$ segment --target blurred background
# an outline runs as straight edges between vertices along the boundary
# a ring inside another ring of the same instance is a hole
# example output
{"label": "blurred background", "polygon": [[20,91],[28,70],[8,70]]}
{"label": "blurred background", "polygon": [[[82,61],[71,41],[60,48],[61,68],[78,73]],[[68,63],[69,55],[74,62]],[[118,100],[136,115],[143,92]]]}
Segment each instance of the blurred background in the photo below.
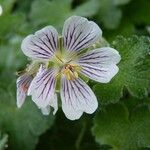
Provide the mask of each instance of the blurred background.
{"label": "blurred background", "polygon": [[[119,150],[136,150],[141,149],[150,150],[150,101],[149,96],[150,84],[150,62],[149,64],[150,44],[149,40],[150,32],[150,0],[0,0],[0,150],[8,149],[13,150],[74,150],[106,150],[110,149]],[[67,120],[60,109],[54,117],[51,113],[48,117],[42,115],[40,111],[34,104],[29,97],[21,109],[16,108],[16,77],[15,73],[19,70],[23,70],[29,62],[28,58],[23,54],[20,47],[22,39],[29,34],[33,33],[45,26],[52,25],[58,30],[60,34],[65,20],[71,15],[77,15],[86,17],[96,22],[101,28],[103,32],[103,37],[107,40],[101,45],[105,45],[106,41],[113,47],[114,47],[121,53],[122,59],[120,65],[120,71],[110,84],[103,85],[90,81],[89,85],[92,87],[98,98],[100,107],[96,114],[92,115],[88,115],[84,114],[80,120],[74,121]]]}

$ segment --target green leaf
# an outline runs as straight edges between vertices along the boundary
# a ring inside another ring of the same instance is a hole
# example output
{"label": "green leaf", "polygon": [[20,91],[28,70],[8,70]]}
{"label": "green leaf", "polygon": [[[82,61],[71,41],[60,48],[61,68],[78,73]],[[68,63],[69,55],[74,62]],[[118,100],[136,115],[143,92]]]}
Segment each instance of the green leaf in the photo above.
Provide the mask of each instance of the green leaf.
{"label": "green leaf", "polygon": [[99,11],[98,15],[98,19],[103,22],[104,26],[109,29],[114,29],[118,27],[119,26],[122,15],[122,13],[120,9],[116,7],[112,6],[114,5],[110,6],[109,5],[107,6],[103,6]]}
{"label": "green leaf", "polygon": [[110,82],[106,84],[98,84],[94,86],[94,90],[97,96],[97,97],[101,103],[107,103],[114,102],[112,103],[119,101],[119,98],[122,97],[124,87],[126,87],[130,93],[132,95],[138,98],[148,97],[149,86],[150,84],[150,75],[149,77],[150,71],[150,54],[149,56],[150,48],[150,38],[146,37],[141,37],[133,36],[130,38],[126,39],[122,37],[118,37],[113,43],[111,46],[118,50],[121,56],[121,60],[118,66],[119,66],[119,72]]}
{"label": "green leaf", "polygon": [[88,0],[88,1],[78,6],[73,10],[73,14],[82,16],[86,16],[90,17],[96,14],[99,8],[99,5],[97,0]]}
{"label": "green leaf", "polygon": [[[42,136],[41,137],[38,145],[37,146],[37,150],[44,149],[44,150],[48,149],[50,150],[54,148],[54,149],[59,150],[99,150],[99,149],[99,145],[95,142],[94,138],[91,133],[92,121],[93,118],[91,116],[84,114],[84,117],[76,121],[71,121],[67,119],[64,115],[62,111],[58,111],[55,123],[51,129]],[[100,149],[101,150],[107,150],[105,149]],[[67,142],[67,146],[66,144]]]}
{"label": "green leaf", "polygon": [[48,25],[50,24],[59,27],[60,25],[62,26],[64,21],[69,15],[71,8],[71,0],[62,0],[64,1],[56,0],[51,1],[47,0],[37,0],[33,1],[30,14],[30,18],[32,23],[37,26]]}
{"label": "green leaf", "polygon": [[28,13],[31,6],[32,1],[30,0],[25,0],[27,1],[21,0],[16,0],[17,7],[16,10],[17,12],[21,11],[22,12]]}
{"label": "green leaf", "polygon": [[17,0],[0,0],[0,4],[2,7],[3,13],[5,14],[6,13],[10,13],[10,12],[12,9],[16,1]]}
{"label": "green leaf", "polygon": [[123,5],[129,3],[130,0],[114,0],[114,4],[117,5]]}
{"label": "green leaf", "polygon": [[120,83],[113,81],[116,79],[112,79],[114,80],[110,83],[102,85],[103,84],[96,84],[93,88],[96,95],[96,96],[101,104],[114,103],[118,102],[121,96],[122,98],[123,94],[123,87]]}
{"label": "green leaf", "polygon": [[[149,25],[150,23],[150,11],[149,7],[150,5],[150,1],[148,0],[135,0],[131,1],[131,4],[127,7],[126,12],[125,12],[128,17],[129,20],[136,24],[141,25],[145,25],[143,24]],[[134,14],[133,12],[134,9]]]}
{"label": "green leaf", "polygon": [[9,138],[9,148],[12,149],[33,150],[35,147],[38,141],[39,136],[44,133],[47,129],[49,129],[53,123],[54,119],[55,118],[51,115],[47,116],[43,116],[40,111],[31,100],[32,99],[28,98],[22,108],[18,109],[16,105],[16,92],[15,87],[16,89],[15,80],[16,80],[12,73],[10,72],[3,71],[0,76],[0,104],[0,130],[8,134]]}
{"label": "green leaf", "polygon": [[60,29],[62,28],[65,20],[69,17],[73,15],[78,15],[87,17],[90,16],[94,15],[97,11],[98,9],[97,0],[91,1],[90,0],[80,5],[73,9],[72,6],[72,0],[62,0],[64,1],[58,0],[51,0],[53,1],[45,0],[36,0],[34,1],[33,1],[30,14],[30,19],[32,24],[36,27],[41,27],[47,25],[52,25]]}
{"label": "green leaf", "polygon": [[104,31],[105,37],[108,41],[112,41],[117,37],[115,36],[121,35],[125,37],[129,37],[135,34],[136,33],[135,30],[136,32],[135,28],[134,23],[133,25],[130,21],[129,23],[129,20],[124,18],[124,20],[122,20],[119,26],[117,26],[119,27],[113,30],[106,30]]}
{"label": "green leaf", "polygon": [[[113,150],[137,150],[141,148],[148,147],[150,146],[150,133],[149,135],[150,127],[150,110],[149,110],[147,105],[143,104],[139,105],[136,105],[136,106],[132,104],[132,107],[127,107],[124,103],[120,104],[112,104],[108,105],[103,109],[97,113],[95,118],[94,121],[93,134],[96,138],[96,141],[101,144],[107,144],[111,146],[112,146]],[[129,98],[131,99],[126,99],[124,100],[128,102],[126,103],[132,103],[133,100],[134,101],[138,101],[140,100]]]}
{"label": "green leaf", "polygon": [[0,41],[6,39],[4,38],[9,38],[14,34],[19,33],[23,26],[24,26],[25,22],[25,14],[24,14],[21,12],[17,12],[17,13],[14,11],[15,5],[17,1],[18,0],[0,0],[0,4],[1,6],[3,11],[1,16],[0,17]]}
{"label": "green leaf", "polygon": [[20,13],[16,14],[5,14],[1,16],[0,17],[0,40],[7,36],[10,37],[11,34],[13,33],[13,34],[18,32],[20,28],[24,22],[24,15]]}
{"label": "green leaf", "polygon": [[20,67],[25,66],[26,60],[27,59],[23,53],[22,52],[20,46],[22,39],[22,37],[17,35],[15,35],[6,42],[5,42],[0,45],[0,57],[1,55],[0,64],[0,69],[7,70],[11,71],[15,73],[18,69],[18,68],[22,68]]}
{"label": "green leaf", "polygon": [[103,0],[99,1],[97,0],[99,3],[99,12],[97,13],[97,17],[100,23],[103,22],[104,26],[109,29],[114,29],[118,27],[120,23],[122,15],[122,12],[118,5],[122,5],[126,4],[131,0],[119,0],[121,1],[116,0],[112,1],[113,0]]}

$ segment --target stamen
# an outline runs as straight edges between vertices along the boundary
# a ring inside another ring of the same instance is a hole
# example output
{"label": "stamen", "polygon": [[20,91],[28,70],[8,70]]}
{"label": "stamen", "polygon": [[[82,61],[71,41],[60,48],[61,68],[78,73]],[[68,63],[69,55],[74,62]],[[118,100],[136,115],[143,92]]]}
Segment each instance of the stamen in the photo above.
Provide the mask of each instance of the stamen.
{"label": "stamen", "polygon": [[71,64],[67,64],[64,66],[64,70],[62,72],[65,76],[66,74],[67,79],[69,80],[73,80],[77,78],[78,78],[78,74],[77,71],[79,71],[79,66],[77,65]]}

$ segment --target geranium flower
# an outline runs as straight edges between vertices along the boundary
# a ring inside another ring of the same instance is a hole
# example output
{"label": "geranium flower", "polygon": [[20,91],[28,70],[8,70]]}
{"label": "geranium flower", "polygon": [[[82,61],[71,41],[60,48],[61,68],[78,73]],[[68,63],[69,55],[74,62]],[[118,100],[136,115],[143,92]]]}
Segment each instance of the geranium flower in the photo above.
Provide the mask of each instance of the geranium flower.
{"label": "geranium flower", "polygon": [[[101,83],[108,83],[117,73],[119,69],[116,65],[120,60],[120,56],[118,52],[114,49],[109,47],[98,48],[91,50],[92,45],[100,39],[102,35],[102,32],[98,25],[92,21],[88,21],[85,17],[73,16],[66,20],[63,29],[62,33],[62,37],[59,37],[58,33],[54,27],[48,26],[36,32],[32,35],[27,36],[23,41],[21,46],[23,53],[37,63],[40,67],[37,74],[36,73],[37,69],[28,69],[25,76],[24,75],[17,80],[17,87],[17,91],[21,91],[17,99],[19,106],[23,104],[28,88],[28,95],[32,95],[32,99],[44,114],[48,114],[50,110],[50,106],[54,108],[54,115],[58,108],[57,96],[56,91],[60,91],[60,95],[62,104],[62,109],[64,113],[68,119],[73,120],[80,118],[84,111],[85,113],[92,114],[97,109],[98,103],[95,95],[91,89],[81,77],[84,76]],[[33,64],[30,68],[34,68]],[[22,79],[22,82],[18,82],[18,81]],[[26,77],[28,73],[28,79]]]}

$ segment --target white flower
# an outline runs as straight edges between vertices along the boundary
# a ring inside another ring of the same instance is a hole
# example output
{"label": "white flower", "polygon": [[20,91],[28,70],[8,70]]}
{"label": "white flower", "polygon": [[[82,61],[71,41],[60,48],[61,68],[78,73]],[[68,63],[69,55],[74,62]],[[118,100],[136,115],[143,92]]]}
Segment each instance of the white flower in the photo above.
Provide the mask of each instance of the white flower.
{"label": "white flower", "polygon": [[25,75],[21,75],[17,80],[17,107],[20,108],[23,104],[25,100],[27,93],[29,87],[32,80],[32,76],[28,74],[23,74]]}
{"label": "white flower", "polygon": [[[80,118],[84,111],[85,113],[92,114],[97,109],[98,103],[95,95],[88,85],[80,78],[83,75],[89,78],[98,82],[105,83],[109,82],[117,73],[119,69],[116,65],[120,60],[120,55],[115,49],[108,47],[99,48],[88,51],[86,49],[94,44],[97,40],[101,38],[102,32],[98,25],[91,21],[89,21],[85,18],[77,16],[72,16],[66,20],[63,29],[62,36],[63,37],[59,38],[58,33],[54,27],[48,26],[38,31],[33,35],[27,36],[23,41],[21,47],[25,55],[29,57],[33,60],[38,60],[42,64],[38,72],[33,79],[29,87],[28,91],[28,95],[31,95],[33,100],[42,111],[45,114],[49,114],[50,110],[50,106],[54,108],[54,115],[58,108],[56,90],[60,90],[60,94],[62,103],[62,109],[68,119],[73,120]],[[20,86],[17,82],[18,91],[21,91],[22,98],[18,95],[19,98],[17,100],[20,107],[23,102],[26,94],[26,90],[20,90]]]}
{"label": "white flower", "polygon": [[1,4],[0,7],[0,17],[2,15],[3,11]]}

